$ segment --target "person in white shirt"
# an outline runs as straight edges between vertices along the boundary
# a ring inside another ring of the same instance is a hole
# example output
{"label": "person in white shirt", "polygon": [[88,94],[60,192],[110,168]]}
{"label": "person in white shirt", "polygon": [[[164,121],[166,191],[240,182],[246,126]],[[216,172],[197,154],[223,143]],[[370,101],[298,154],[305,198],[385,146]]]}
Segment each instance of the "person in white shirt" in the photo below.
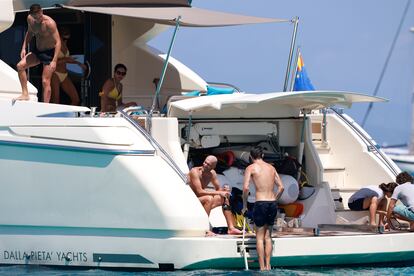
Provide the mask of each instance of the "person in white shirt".
{"label": "person in white shirt", "polygon": [[[396,218],[408,221],[410,224],[410,231],[414,231],[414,186],[411,182],[407,182],[403,184],[396,187],[391,197],[391,198],[387,213],[387,221],[391,221],[390,220],[393,214]],[[395,205],[399,199],[402,204]],[[388,223],[387,227],[389,228],[392,226]]]}

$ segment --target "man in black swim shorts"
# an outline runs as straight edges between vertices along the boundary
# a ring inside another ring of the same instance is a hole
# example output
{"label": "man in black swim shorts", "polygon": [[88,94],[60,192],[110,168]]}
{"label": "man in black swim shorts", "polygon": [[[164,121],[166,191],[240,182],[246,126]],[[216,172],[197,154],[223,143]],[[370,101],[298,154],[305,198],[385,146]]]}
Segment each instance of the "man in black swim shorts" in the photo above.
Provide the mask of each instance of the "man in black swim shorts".
{"label": "man in black swim shorts", "polygon": [[[29,14],[27,17],[28,29],[25,36],[20,56],[21,60],[17,65],[18,74],[22,89],[22,94],[14,100],[28,100],[30,99],[27,86],[27,80],[26,69],[37,65],[43,63],[42,81],[43,89],[43,102],[50,103],[51,93],[51,79],[56,67],[57,60],[61,47],[61,42],[55,21],[51,17],[44,15],[42,9],[39,4],[33,4],[30,8]],[[26,53],[26,48],[34,36],[36,39],[36,49],[32,52]]]}
{"label": "man in black swim shorts", "polygon": [[[270,261],[272,250],[272,240],[271,236],[272,232],[272,228],[277,212],[277,202],[284,190],[282,182],[275,168],[263,160],[263,149],[260,147],[255,147],[250,152],[250,156],[253,162],[253,163],[246,168],[244,176],[243,191],[243,214],[247,209],[247,199],[249,191],[249,187],[250,179],[252,179],[255,186],[256,194],[256,200],[253,211],[253,217],[256,228],[256,246],[261,270],[271,270]],[[277,193],[274,192],[275,184],[277,187]]]}
{"label": "man in black swim shorts", "polygon": [[36,55],[36,56],[42,64],[49,65],[52,61],[54,56],[55,48],[43,50],[44,51],[40,51],[36,48],[31,52]]}

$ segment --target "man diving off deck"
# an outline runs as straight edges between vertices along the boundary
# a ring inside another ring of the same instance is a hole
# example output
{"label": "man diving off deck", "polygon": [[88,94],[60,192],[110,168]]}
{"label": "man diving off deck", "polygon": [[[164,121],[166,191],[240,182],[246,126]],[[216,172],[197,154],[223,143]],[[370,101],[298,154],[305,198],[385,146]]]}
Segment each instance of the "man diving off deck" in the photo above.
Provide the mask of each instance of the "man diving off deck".
{"label": "man diving off deck", "polygon": [[[210,155],[205,160],[202,166],[192,168],[189,173],[189,184],[192,189],[200,201],[209,216],[212,209],[218,206],[222,206],[223,213],[225,217],[228,227],[228,234],[233,234],[235,235],[243,233],[241,231],[234,227],[234,218],[229,205],[228,200],[230,195],[230,191],[221,189],[217,176],[217,174],[214,170],[216,166],[217,162],[217,157]],[[213,184],[215,191],[206,190],[207,185],[211,182]]]}
{"label": "man diving off deck", "polygon": [[[51,80],[54,70],[55,72],[58,57],[61,47],[61,42],[55,21],[51,17],[44,15],[41,6],[38,4],[34,4],[30,6],[29,14],[27,18],[28,29],[25,35],[20,56],[21,60],[17,65],[18,74],[22,89],[22,94],[14,100],[28,100],[30,99],[27,86],[27,79],[26,70],[43,62],[42,82],[43,88],[43,102],[49,103],[51,96]],[[33,51],[26,54],[26,50],[29,43],[34,36],[36,39],[36,45]]]}

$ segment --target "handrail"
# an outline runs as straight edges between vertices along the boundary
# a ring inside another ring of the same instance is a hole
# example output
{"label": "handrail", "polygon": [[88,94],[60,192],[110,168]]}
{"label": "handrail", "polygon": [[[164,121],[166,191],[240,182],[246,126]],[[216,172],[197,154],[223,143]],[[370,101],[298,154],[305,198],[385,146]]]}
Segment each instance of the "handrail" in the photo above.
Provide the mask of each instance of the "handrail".
{"label": "handrail", "polygon": [[[171,157],[154,138],[145,130],[133,119],[123,110],[119,110],[118,112],[129,122],[139,131],[156,150],[157,152],[177,174],[181,177],[184,182],[187,182],[187,177],[185,173],[181,171],[181,170],[175,162]],[[158,153],[160,152],[161,154]]]}
{"label": "handrail", "polygon": [[374,143],[372,143],[371,139],[366,136],[359,128],[355,126],[353,122],[351,122],[344,116],[336,110],[332,108],[328,108],[336,115],[352,129],[355,133],[359,135],[370,148],[369,149],[370,151],[374,151],[381,157],[381,161],[393,172],[395,176],[399,173],[394,167],[387,159],[384,153],[382,153]]}
{"label": "handrail", "polygon": [[234,85],[229,83],[219,82],[207,82],[208,85],[218,85],[234,88],[237,92],[241,92],[241,89],[238,87]]}

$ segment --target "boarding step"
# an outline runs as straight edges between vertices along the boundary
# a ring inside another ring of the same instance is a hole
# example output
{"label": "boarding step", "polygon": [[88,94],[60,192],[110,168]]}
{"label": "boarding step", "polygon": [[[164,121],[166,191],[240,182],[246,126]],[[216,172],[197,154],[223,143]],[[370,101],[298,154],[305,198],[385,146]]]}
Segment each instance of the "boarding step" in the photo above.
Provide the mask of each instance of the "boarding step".
{"label": "boarding step", "polygon": [[313,143],[319,155],[320,154],[328,154],[330,152],[331,148],[327,142],[323,143],[322,141],[314,140],[313,139]]}
{"label": "boarding step", "polygon": [[340,172],[345,171],[345,167],[341,166],[326,166],[328,167],[324,167],[324,172]]}
{"label": "boarding step", "polygon": [[318,228],[302,227],[278,227],[274,233],[276,233],[276,236],[287,235],[298,235],[315,236],[319,236],[319,230]]}
{"label": "boarding step", "polygon": [[318,227],[320,231],[334,231],[351,232],[372,233],[384,233],[384,226],[361,225],[357,224],[318,224]]}

